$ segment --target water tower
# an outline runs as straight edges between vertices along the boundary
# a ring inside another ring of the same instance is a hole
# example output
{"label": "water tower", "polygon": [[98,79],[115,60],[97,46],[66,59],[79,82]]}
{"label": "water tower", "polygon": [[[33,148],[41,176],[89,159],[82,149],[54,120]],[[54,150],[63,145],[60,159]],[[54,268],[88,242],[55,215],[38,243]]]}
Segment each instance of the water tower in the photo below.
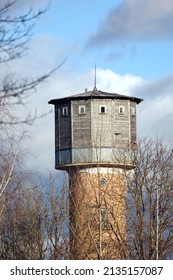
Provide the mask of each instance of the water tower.
{"label": "water tower", "polygon": [[65,170],[69,173],[70,183],[69,191],[70,195],[70,259],[124,259],[124,243],[126,236],[126,193],[125,189],[126,183],[124,171],[133,170],[135,166],[130,156],[131,151],[136,148],[136,106],[143,100],[135,97],[100,91],[95,86],[93,90],[66,97],[50,100],[49,103],[55,105],[55,168],[59,170]]}

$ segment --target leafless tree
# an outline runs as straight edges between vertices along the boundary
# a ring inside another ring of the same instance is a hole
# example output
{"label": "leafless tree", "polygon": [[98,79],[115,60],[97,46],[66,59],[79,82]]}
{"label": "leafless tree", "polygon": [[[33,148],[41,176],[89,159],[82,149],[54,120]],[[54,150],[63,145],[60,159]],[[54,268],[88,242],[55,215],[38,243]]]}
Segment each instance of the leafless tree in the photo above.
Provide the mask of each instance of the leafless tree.
{"label": "leafless tree", "polygon": [[[99,165],[95,168],[94,172],[86,166],[81,170],[75,170],[77,175],[71,176],[72,181],[72,185],[70,194],[71,198],[71,221],[70,225],[71,237],[71,258],[86,259],[112,259],[116,258],[129,259],[173,259],[173,180],[173,150],[171,144],[168,145],[161,139],[152,140],[148,139],[141,139],[138,143],[138,147],[133,150],[129,150],[129,154],[127,158],[127,151],[122,152],[120,161],[125,165],[131,161],[132,170],[124,168],[115,170],[115,172],[104,174]],[[102,185],[102,180],[106,180],[105,184]]]}
{"label": "leafless tree", "polygon": [[4,195],[6,199],[1,213],[0,228],[0,259],[51,259],[67,259],[69,254],[68,221],[68,193],[65,185],[61,185],[61,179],[57,176],[50,175],[49,179],[47,178],[42,178],[32,174],[22,172],[16,177],[16,171],[12,179],[10,187],[6,190]]}
{"label": "leafless tree", "polygon": [[[49,180],[37,179],[37,183],[30,180],[32,176],[27,177],[25,173],[13,168],[10,182],[7,189],[3,193],[3,200],[5,207],[1,207],[0,234],[0,259],[67,259],[71,258],[90,259],[172,259],[173,243],[173,176],[172,172],[173,154],[171,145],[166,146],[162,140],[153,141],[146,139],[141,139],[138,144],[138,148],[130,153],[136,168],[130,171],[124,170],[104,174],[98,165],[93,172],[79,172],[77,176],[71,177],[73,185],[68,190],[68,184],[62,181],[63,176],[58,172],[56,177],[50,174]],[[69,200],[70,202],[70,223],[69,220]]]}
{"label": "leafless tree", "polygon": [[53,176],[50,173],[48,186],[45,186],[46,192],[46,200],[47,210],[48,216],[47,214],[45,226],[48,238],[48,242],[49,246],[47,252],[49,256],[49,259],[69,259],[69,232],[68,228],[69,218],[69,194],[67,181],[63,177],[59,175]]}
{"label": "leafless tree", "polygon": [[5,206],[5,202],[7,199],[6,195],[9,188],[10,191],[10,189],[11,181],[18,177],[20,166],[24,164],[23,160],[24,158],[22,155],[20,147],[21,145],[22,137],[24,136],[16,137],[13,134],[13,137],[5,138],[0,138],[0,221],[1,219],[1,214]]}
{"label": "leafless tree", "polygon": [[23,127],[21,133],[21,127],[16,129],[16,124],[32,124],[35,119],[47,115],[38,116],[25,109],[25,114],[20,113],[22,108],[27,104],[29,95],[36,89],[39,84],[49,78],[60,65],[41,76],[33,78],[24,77],[26,78],[18,77],[14,71],[11,63],[15,60],[16,64],[26,53],[28,43],[31,37],[35,21],[47,11],[50,1],[47,1],[47,7],[41,10],[36,11],[30,7],[26,12],[16,10],[16,6],[20,0],[3,0],[0,4],[0,71],[1,75],[0,80],[0,156],[0,194],[1,198],[11,179],[11,175],[13,172],[14,166],[17,165],[17,160],[19,152],[18,149],[21,145],[21,140],[23,137]]}
{"label": "leafless tree", "polygon": [[132,154],[136,164],[133,175],[130,179],[127,175],[127,235],[127,258],[134,259],[173,259],[173,226],[172,228],[173,220],[173,152],[172,145],[166,145],[163,140],[156,139],[156,141],[145,139],[139,140],[138,149]]}
{"label": "leafless tree", "polygon": [[[21,59],[26,54],[27,46],[32,34],[34,23],[38,18],[45,13],[48,7],[44,9],[35,12],[31,7],[25,14],[20,14],[15,10],[15,6],[19,0],[8,0],[6,1],[2,1],[0,5],[0,66],[2,70],[3,74],[0,79],[0,125],[5,124],[5,126],[20,123],[31,124],[36,117],[36,114],[32,115],[28,112],[27,116],[21,119],[15,111],[16,105],[17,105],[18,110],[21,105],[25,105],[28,96],[38,85],[49,77],[60,65],[48,72],[41,76],[32,79],[27,77],[25,78],[19,78],[10,67],[10,63],[15,60],[17,61]],[[7,65],[8,67],[8,71],[4,70]]]}
{"label": "leafless tree", "polygon": [[[25,155],[20,151],[24,133],[17,133],[16,124],[32,124],[35,119],[42,116],[31,115],[29,111],[25,118],[18,114],[20,106],[24,106],[27,103],[28,97],[37,86],[51,76],[56,69],[60,67],[63,62],[54,69],[41,76],[34,78],[19,78],[11,68],[11,64],[15,59],[16,62],[26,54],[27,45],[31,37],[35,21],[46,12],[47,8],[35,12],[34,9],[29,9],[26,13],[22,14],[14,8],[19,0],[8,0],[0,2],[0,68],[1,73],[0,84],[0,259],[44,259],[48,258],[57,259],[67,258],[69,241],[66,230],[68,206],[68,194],[63,187],[58,192],[58,180],[53,185],[53,176],[49,181],[47,178],[34,180],[37,176],[24,169]],[[7,66],[9,71],[3,71]]]}

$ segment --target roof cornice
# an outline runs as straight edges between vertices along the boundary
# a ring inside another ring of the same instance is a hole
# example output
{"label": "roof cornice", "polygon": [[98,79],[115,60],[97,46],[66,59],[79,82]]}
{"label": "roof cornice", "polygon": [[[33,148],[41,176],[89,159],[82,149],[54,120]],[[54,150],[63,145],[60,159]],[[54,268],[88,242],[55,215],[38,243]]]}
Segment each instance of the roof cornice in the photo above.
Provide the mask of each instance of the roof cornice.
{"label": "roof cornice", "polygon": [[54,105],[61,102],[73,100],[80,100],[85,99],[83,100],[92,99],[115,99],[126,100],[130,100],[135,102],[138,104],[143,101],[143,99],[131,96],[124,95],[115,93],[111,93],[102,91],[100,90],[94,89],[91,91],[86,91],[83,93],[78,94],[69,96],[56,99],[53,99],[48,102],[49,104],[53,104]]}

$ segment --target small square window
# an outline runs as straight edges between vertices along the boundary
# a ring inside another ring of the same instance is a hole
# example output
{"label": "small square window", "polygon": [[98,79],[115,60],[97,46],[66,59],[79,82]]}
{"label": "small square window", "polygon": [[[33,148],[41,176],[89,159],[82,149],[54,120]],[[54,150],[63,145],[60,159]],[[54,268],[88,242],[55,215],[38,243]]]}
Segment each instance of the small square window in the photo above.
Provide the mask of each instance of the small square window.
{"label": "small square window", "polygon": [[100,208],[100,217],[101,227],[103,228],[107,228],[108,224],[107,215],[107,209],[105,208]]}
{"label": "small square window", "polygon": [[105,105],[101,105],[100,108],[100,114],[106,114],[107,112],[107,107]]}
{"label": "small square window", "polygon": [[78,109],[79,109],[78,113],[81,114],[85,114],[86,112],[86,106],[84,105],[80,105]]}
{"label": "small square window", "polygon": [[62,114],[63,116],[67,116],[68,114],[68,107],[66,106],[67,107],[62,107]]}
{"label": "small square window", "polygon": [[124,114],[125,113],[125,109],[124,106],[119,106],[119,114]]}
{"label": "small square window", "polygon": [[106,185],[107,181],[105,178],[100,178],[100,185],[103,185],[101,186]]}

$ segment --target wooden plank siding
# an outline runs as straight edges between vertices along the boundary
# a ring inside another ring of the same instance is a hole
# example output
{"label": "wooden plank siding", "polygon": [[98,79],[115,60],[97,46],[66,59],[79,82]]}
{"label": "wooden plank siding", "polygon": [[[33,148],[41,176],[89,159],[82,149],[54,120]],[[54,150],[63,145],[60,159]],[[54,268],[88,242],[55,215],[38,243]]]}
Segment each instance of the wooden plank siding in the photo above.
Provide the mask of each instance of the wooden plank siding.
{"label": "wooden plank siding", "polygon": [[[64,102],[66,103],[58,104],[55,107],[55,151],[63,149],[71,148],[71,107],[69,102]],[[65,116],[64,117],[62,111],[64,106],[68,108],[68,114]]]}
{"label": "wooden plank siding", "polygon": [[131,137],[131,146],[132,150],[134,147],[135,149],[137,145],[136,132],[136,103],[131,101],[130,104],[131,104],[130,108],[131,108],[130,120],[131,126],[131,133],[130,131]]}
{"label": "wooden plank siding", "polygon": [[[111,147],[112,143],[112,100],[110,99],[93,99],[92,102],[92,136],[91,134],[92,140],[92,146],[95,147]],[[100,113],[100,107],[101,107],[105,106],[105,113]]]}
{"label": "wooden plank siding", "polygon": [[[91,100],[73,100],[72,102],[71,100],[72,112],[71,118],[72,126],[72,148],[82,148],[90,147],[91,145]],[[79,114],[79,106],[85,106],[85,113],[83,114]]]}
{"label": "wooden plank siding", "polygon": [[[129,100],[105,99],[93,99],[92,102],[92,146],[103,147],[125,148],[129,148],[130,140],[130,135],[131,131],[130,126],[131,126],[130,121],[130,115]],[[100,113],[100,106],[106,106],[106,113]],[[122,114],[119,113],[119,106],[124,106],[124,113]]]}
{"label": "wooden plank siding", "polygon": [[[119,100],[115,99],[114,101],[113,99],[113,104],[114,110],[113,108],[114,113],[112,123],[113,121],[112,128],[113,126],[112,137],[112,146],[115,148],[128,148],[129,146],[129,137],[130,133],[129,131],[130,127],[129,118],[129,101],[127,100]],[[122,107],[123,107],[124,112],[122,113],[119,112],[119,108]]]}
{"label": "wooden plank siding", "polygon": [[[57,165],[85,162],[96,162],[96,160],[100,160],[100,162],[113,162],[117,155],[113,155],[114,151],[123,151],[136,147],[136,102],[130,100],[101,98],[91,98],[93,99],[65,100],[55,105],[55,143],[56,159]],[[85,110],[82,115],[79,112],[79,106],[85,106]],[[64,107],[68,108],[68,114],[63,117],[63,109]],[[105,111],[101,112],[101,107],[105,107]],[[122,112],[120,112],[120,107],[122,108]]]}

